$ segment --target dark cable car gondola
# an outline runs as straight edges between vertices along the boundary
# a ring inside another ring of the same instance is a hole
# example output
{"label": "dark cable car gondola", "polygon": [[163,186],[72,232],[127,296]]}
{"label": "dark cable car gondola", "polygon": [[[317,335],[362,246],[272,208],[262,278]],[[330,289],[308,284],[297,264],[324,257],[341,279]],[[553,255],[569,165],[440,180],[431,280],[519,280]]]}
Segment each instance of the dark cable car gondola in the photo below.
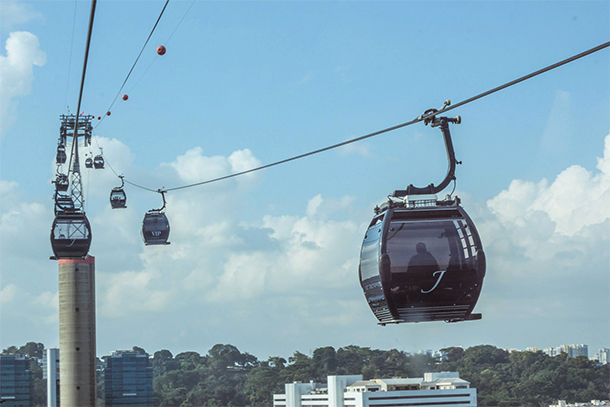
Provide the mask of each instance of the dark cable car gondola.
{"label": "dark cable car gondola", "polygon": [[57,213],[51,229],[51,243],[55,259],[66,258],[81,258],[86,256],[89,250],[91,243],[91,228],[88,219],[84,213],[77,211],[62,211]]}
{"label": "dark cable car gondola", "polygon": [[58,191],[67,191],[69,186],[69,182],[68,177],[66,174],[58,173],[55,180],[51,182],[55,183],[56,189]]}
{"label": "dark cable car gondola", "polygon": [[[405,190],[395,191],[385,205],[375,208],[375,215],[366,233],[361,252],[359,271],[360,282],[369,305],[380,324],[409,322],[440,321],[452,322],[481,319],[481,314],[472,313],[480,293],[485,273],[485,256],[479,236],[472,221],[460,204],[459,198],[452,199],[449,194],[445,200],[437,200],[434,195],[446,188],[455,178],[456,161],[449,130],[449,123],[460,123],[460,118],[432,117],[425,119],[425,123],[440,128],[443,134],[449,163],[447,175],[441,184],[419,188],[411,185]],[[425,116],[438,111],[429,109]]]}
{"label": "dark cable car gondola", "polygon": [[63,194],[59,194],[56,190],[55,199],[55,214],[66,212],[75,212],[75,207],[74,202],[71,196]]}
{"label": "dark cable car gondola", "polygon": [[159,209],[155,209],[151,210],[146,213],[142,223],[142,236],[146,245],[166,245],[171,243],[166,240],[168,240],[170,229],[169,221],[163,211],[166,205],[165,195],[165,191],[159,190],[158,192],[162,195],[163,201],[163,206]]}
{"label": "dark cable car gondola", "polygon": [[85,167],[88,168],[93,168],[93,159],[89,157],[87,159],[86,157],[85,163]]}
{"label": "dark cable car gondola", "polygon": [[59,144],[57,148],[56,161],[57,164],[63,164],[66,162],[67,158],[66,152],[65,151],[65,147],[63,144]]}
{"label": "dark cable car gondola", "polygon": [[123,188],[124,186],[124,180],[122,175],[118,177],[120,177],[122,182],[122,186],[113,188],[110,194],[110,201],[112,209],[126,208],[126,202],[127,198]]}
{"label": "dark cable car gondola", "polygon": [[104,169],[104,159],[102,155],[101,154],[96,156],[95,157],[93,160],[93,165],[95,169]]}

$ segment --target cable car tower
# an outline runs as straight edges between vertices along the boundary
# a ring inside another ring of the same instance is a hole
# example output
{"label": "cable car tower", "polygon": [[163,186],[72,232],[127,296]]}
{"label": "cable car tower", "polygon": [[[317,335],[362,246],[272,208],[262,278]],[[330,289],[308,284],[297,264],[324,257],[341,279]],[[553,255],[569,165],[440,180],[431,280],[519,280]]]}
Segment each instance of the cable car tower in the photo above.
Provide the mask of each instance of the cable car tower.
{"label": "cable car tower", "polygon": [[[54,209],[55,217],[51,231],[51,243],[54,254],[51,259],[58,260],[59,270],[59,315],[60,357],[62,361],[62,379],[60,385],[60,404],[70,406],[94,407],[96,402],[95,360],[96,350],[95,301],[95,258],[88,255],[91,242],[91,227],[85,214],[83,193],[78,150],[80,136],[84,141],[84,145],[88,147],[91,143],[92,129],[92,115],[60,115],[61,125],[56,159],[57,165],[57,175],[55,181]],[[72,138],[71,151],[66,151],[68,137]],[[66,173],[61,172],[62,167],[67,161],[68,167]]]}
{"label": "cable car tower", "polygon": [[[61,124],[57,158],[58,172],[55,182],[56,186],[55,195],[55,218],[51,233],[51,242],[54,255],[51,259],[68,258],[83,258],[87,255],[91,242],[91,229],[84,210],[84,202],[78,150],[78,138],[83,137],[85,147],[91,144],[92,130],[92,116],[84,115],[71,115],[60,115]],[[66,160],[65,150],[68,137],[72,137],[72,144],[69,161],[68,175],[61,173],[60,168]],[[65,193],[69,190],[69,194]]]}

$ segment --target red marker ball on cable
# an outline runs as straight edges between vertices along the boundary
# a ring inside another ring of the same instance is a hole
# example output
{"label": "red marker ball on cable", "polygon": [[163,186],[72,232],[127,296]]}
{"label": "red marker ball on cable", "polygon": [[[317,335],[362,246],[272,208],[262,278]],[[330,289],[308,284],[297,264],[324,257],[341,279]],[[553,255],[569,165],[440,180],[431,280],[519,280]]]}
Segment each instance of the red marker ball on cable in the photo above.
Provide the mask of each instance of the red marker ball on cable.
{"label": "red marker ball on cable", "polygon": [[111,115],[111,112],[109,111],[107,111],[106,115],[109,116]]}
{"label": "red marker ball on cable", "polygon": [[157,47],[157,54],[160,55],[164,55],[166,52],[166,48],[162,45],[161,45]]}
{"label": "red marker ball on cable", "polygon": [[124,101],[128,100],[128,95],[126,94],[125,93],[122,97],[122,98]]}
{"label": "red marker ball on cable", "polygon": [[98,116],[97,119],[100,120],[101,120],[101,116]]}

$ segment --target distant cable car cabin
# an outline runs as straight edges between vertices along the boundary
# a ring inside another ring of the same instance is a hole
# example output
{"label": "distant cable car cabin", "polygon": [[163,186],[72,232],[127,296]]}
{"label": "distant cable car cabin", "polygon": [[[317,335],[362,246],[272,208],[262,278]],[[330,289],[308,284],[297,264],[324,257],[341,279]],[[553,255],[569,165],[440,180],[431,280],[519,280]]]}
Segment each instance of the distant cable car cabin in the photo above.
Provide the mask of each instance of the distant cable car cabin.
{"label": "distant cable car cabin", "polygon": [[63,144],[59,144],[57,148],[56,161],[57,164],[63,164],[66,162],[67,158],[66,152],[65,151],[65,147]]}
{"label": "distant cable car cabin", "polygon": [[165,191],[159,190],[163,198],[163,206],[159,209],[155,209],[151,210],[146,213],[142,223],[142,236],[146,245],[167,245],[171,243],[167,241],[169,237],[170,229],[169,221],[163,211],[165,207],[166,203],[164,195]]}
{"label": "distant cable car cabin", "polygon": [[88,168],[93,168],[93,159],[89,157],[85,160],[85,167]]}
{"label": "distant cable car cabin", "polygon": [[96,155],[93,160],[93,164],[95,169],[104,169],[104,165],[105,163],[104,159],[102,155]]}
{"label": "distant cable car cabin", "polygon": [[75,211],[73,212],[61,212],[57,214],[54,220],[51,231],[51,244],[55,259],[68,258],[83,258],[88,254],[91,243],[91,228],[88,220],[85,214],[81,212]]}
{"label": "distant cable car cabin", "polygon": [[56,179],[52,182],[55,183],[56,189],[58,191],[67,191],[69,186],[69,184],[68,175],[59,173],[56,175]]}
{"label": "distant cable car cabin", "polygon": [[110,194],[110,199],[111,207],[114,209],[126,208],[126,202],[127,198],[123,188],[124,188],[124,180],[122,175],[118,177],[120,177],[122,182],[122,186],[113,188]]}
{"label": "distant cable car cabin", "polygon": [[71,196],[63,194],[60,194],[56,192],[55,197],[55,214],[66,212],[75,212],[75,207],[74,202]]}
{"label": "distant cable car cabin", "polygon": [[[396,191],[384,205],[378,207],[365,235],[360,255],[359,278],[368,304],[381,325],[392,323],[435,321],[454,322],[481,319],[481,314],[472,313],[481,291],[486,265],[482,244],[474,224],[460,204],[459,198],[451,199],[449,194],[445,200],[439,201],[433,196],[447,187],[450,182],[455,180],[456,161],[450,136],[448,122],[460,123],[459,115],[456,119],[432,116],[424,121],[435,127],[440,126],[444,136],[449,163],[449,170],[443,182],[437,186],[431,185],[420,189],[411,185],[405,190]],[[425,115],[437,112],[430,109]]]}

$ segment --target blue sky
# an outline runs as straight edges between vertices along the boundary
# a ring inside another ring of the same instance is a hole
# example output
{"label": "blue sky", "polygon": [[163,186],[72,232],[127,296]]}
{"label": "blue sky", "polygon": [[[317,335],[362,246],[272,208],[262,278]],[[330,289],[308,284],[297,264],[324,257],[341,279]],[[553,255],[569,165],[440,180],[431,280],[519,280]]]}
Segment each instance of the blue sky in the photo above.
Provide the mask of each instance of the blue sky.
{"label": "blue sky", "polygon": [[[206,351],[217,343],[230,343],[263,359],[324,346],[356,345],[410,351],[487,343],[506,348],[545,347],[568,343],[588,343],[591,355],[601,347],[609,347],[610,241],[610,154],[609,51],[605,50],[453,111],[464,119],[452,132],[459,165],[457,193],[479,228],[488,258],[488,272],[476,311],[484,314],[481,321],[458,324],[439,323],[378,327],[365,301],[356,275],[361,241],[373,208],[395,189],[441,181],[447,167],[440,131],[419,124],[282,166],[230,180],[168,194],[167,212],[172,228],[169,247],[144,247],[138,232],[145,211],[160,206],[160,196],[129,186],[127,210],[111,211],[107,194],[120,182],[110,170],[84,172],[86,206],[94,237],[91,253],[97,259],[98,355],[137,345],[149,350]],[[129,94],[129,101],[119,100],[94,133],[112,167],[140,186],[169,188],[248,169],[411,120],[430,107],[440,108],[445,98],[457,102],[607,41],[610,30],[610,3],[603,1],[301,2],[173,1],[169,5],[123,92]],[[83,1],[1,1],[0,206],[0,347],[36,340],[57,347],[57,264],[49,260],[55,148],[60,114],[76,110],[90,3]],[[99,1],[97,9],[81,111],[98,116],[105,114],[163,7],[164,1]],[[161,58],[154,51],[160,43],[168,48]]]}

